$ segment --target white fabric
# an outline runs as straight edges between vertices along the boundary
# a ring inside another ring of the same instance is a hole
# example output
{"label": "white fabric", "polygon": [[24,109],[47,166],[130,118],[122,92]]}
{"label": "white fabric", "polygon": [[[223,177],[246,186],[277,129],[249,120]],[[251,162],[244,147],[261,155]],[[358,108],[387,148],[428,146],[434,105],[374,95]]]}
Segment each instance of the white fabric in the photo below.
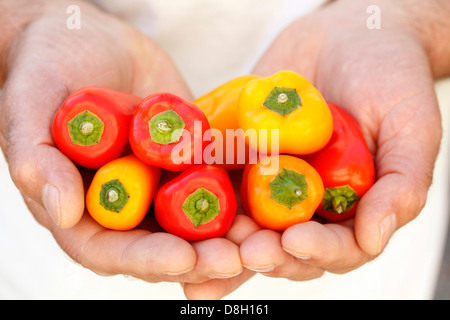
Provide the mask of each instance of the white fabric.
{"label": "white fabric", "polygon": [[[279,31],[296,16],[306,13],[324,2],[319,0],[300,1],[288,0],[229,0],[223,1],[191,0],[138,0],[130,1],[108,0],[96,0],[98,4],[128,20],[153,38],[170,53],[188,82],[195,96],[205,93],[222,83],[236,76],[250,72],[255,61]],[[397,232],[380,257],[356,270],[344,275],[325,274],[322,278],[304,282],[294,282],[283,279],[255,276],[224,299],[432,299],[442,256],[448,218],[449,170],[450,134],[450,81],[442,81],[436,85],[443,114],[444,138],[441,151],[435,169],[435,179],[430,191],[426,207],[418,218]],[[102,277],[74,263],[57,245],[48,231],[37,224],[25,206],[19,193],[10,179],[6,162],[0,157],[0,264],[0,299],[184,299],[181,287],[173,283],[151,284],[125,276]]]}

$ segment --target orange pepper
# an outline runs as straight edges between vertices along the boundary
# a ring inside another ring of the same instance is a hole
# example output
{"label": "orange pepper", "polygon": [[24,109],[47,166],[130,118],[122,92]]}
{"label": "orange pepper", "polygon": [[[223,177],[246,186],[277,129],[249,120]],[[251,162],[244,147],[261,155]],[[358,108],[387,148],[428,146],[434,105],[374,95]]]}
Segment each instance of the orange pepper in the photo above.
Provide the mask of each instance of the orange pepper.
{"label": "orange pepper", "polygon": [[[245,152],[245,157],[248,157],[248,152],[245,144],[244,137],[238,130],[236,133],[236,141],[227,140],[226,130],[229,129],[235,130],[239,128],[237,117],[237,106],[239,96],[244,86],[250,81],[260,77],[256,75],[243,75],[226,82],[213,90],[196,99],[193,103],[201,109],[207,118],[211,128],[219,130],[222,136],[222,144],[223,148],[221,149],[218,141],[213,138],[212,146],[215,150],[214,158],[219,160],[214,163],[229,170],[238,169],[242,169],[245,164],[238,161],[238,152]],[[231,161],[227,161],[226,155],[227,153],[227,143],[230,147],[234,143],[234,156]],[[238,147],[242,145],[243,149],[239,151]],[[221,160],[222,163],[216,163]]]}
{"label": "orange pepper", "polygon": [[89,213],[98,223],[106,228],[116,230],[129,230],[134,228],[139,225],[145,217],[149,209],[161,175],[161,169],[145,164],[134,155],[129,155],[110,162],[99,169],[95,175],[86,195],[86,206]]}
{"label": "orange pepper", "polygon": [[[324,193],[324,186],[321,178],[317,171],[305,161],[297,157],[289,155],[273,155],[255,164],[248,164],[245,169],[241,186],[241,199],[246,213],[254,219],[261,227],[279,231],[283,231],[292,225],[308,221],[311,219],[322,200]],[[278,157],[278,168],[272,172],[268,174],[269,163],[274,163],[274,157]]]}

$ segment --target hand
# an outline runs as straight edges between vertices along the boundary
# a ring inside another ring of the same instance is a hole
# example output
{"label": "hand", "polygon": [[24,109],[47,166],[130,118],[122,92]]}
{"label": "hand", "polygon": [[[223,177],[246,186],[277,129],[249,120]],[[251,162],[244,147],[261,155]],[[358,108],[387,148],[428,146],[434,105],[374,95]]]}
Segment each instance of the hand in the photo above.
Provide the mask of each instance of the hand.
{"label": "hand", "polygon": [[[432,178],[434,163],[438,152],[441,136],[440,114],[434,90],[434,76],[441,76],[444,70],[449,71],[447,59],[431,59],[437,57],[428,50],[427,37],[416,32],[426,24],[430,31],[434,16],[418,23],[416,16],[426,16],[425,11],[416,15],[404,6],[407,2],[378,1],[382,11],[382,26],[380,30],[370,30],[366,27],[367,7],[375,2],[339,0],[319,11],[299,19],[285,29],[273,43],[256,66],[252,73],[267,76],[284,69],[296,71],[312,81],[323,94],[326,99],[339,105],[351,113],[359,123],[374,157],[378,180],[368,193],[361,199],[355,219],[347,222],[323,224],[313,221],[296,225],[281,233],[268,230],[258,230],[250,219],[240,219],[233,227],[250,236],[239,241],[242,263],[248,269],[273,277],[281,277],[299,281],[320,277],[324,272],[345,273],[357,268],[379,255],[383,251],[394,232],[416,217],[424,206]],[[242,276],[237,278],[214,283],[214,290],[224,295],[230,293],[249,277]],[[212,285],[207,283],[195,285],[195,291],[187,291],[191,298],[201,296],[200,288],[212,289]],[[416,21],[419,27],[415,28],[412,21]]]}
{"label": "hand", "polygon": [[[304,277],[304,268],[315,269],[318,276],[324,271],[344,273],[357,268],[381,253],[395,230],[405,225],[419,214],[425,203],[441,138],[440,115],[434,89],[434,81],[428,57],[423,45],[409,28],[410,22],[404,24],[396,15],[401,6],[391,7],[382,1],[382,29],[372,31],[366,27],[368,2],[337,1],[325,9],[294,23],[283,32],[256,67],[255,72],[265,74],[281,69],[293,69],[313,81],[326,99],[336,103],[349,111],[359,122],[375,160],[377,176],[376,183],[360,202],[354,223],[332,224],[322,224],[311,222],[291,227],[281,235],[265,230],[251,235],[241,246],[243,264],[250,267],[274,266],[268,275],[298,279]],[[274,260],[276,254],[286,258]],[[258,248],[266,248],[264,256]],[[287,261],[281,264],[277,261]]]}
{"label": "hand", "polygon": [[[188,100],[192,99],[189,89],[171,60],[155,43],[128,25],[84,2],[65,1],[42,1],[36,5],[40,10],[24,29],[15,36],[0,59],[6,67],[2,71],[5,82],[0,101],[0,144],[8,162],[12,178],[36,220],[50,231],[63,250],[77,262],[97,273],[106,275],[126,274],[149,281],[183,281],[197,282],[236,274],[242,271],[238,247],[226,239],[218,239],[191,244],[172,235],[158,232],[152,233],[151,222],[143,224],[142,228],[125,233],[106,230],[97,224],[84,210],[84,188],[88,185],[90,172],[86,170],[81,174],[77,167],[54,146],[51,134],[51,125],[56,111],[67,96],[79,88],[92,85],[107,87],[128,92],[143,97],[155,92],[168,91]],[[82,15],[81,29],[69,30],[66,26],[66,7],[75,4],[80,5]],[[30,4],[19,0],[8,5],[22,4],[23,8],[17,8],[13,13],[30,12]],[[13,17],[9,21],[17,22]],[[5,30],[14,29],[15,25]]]}

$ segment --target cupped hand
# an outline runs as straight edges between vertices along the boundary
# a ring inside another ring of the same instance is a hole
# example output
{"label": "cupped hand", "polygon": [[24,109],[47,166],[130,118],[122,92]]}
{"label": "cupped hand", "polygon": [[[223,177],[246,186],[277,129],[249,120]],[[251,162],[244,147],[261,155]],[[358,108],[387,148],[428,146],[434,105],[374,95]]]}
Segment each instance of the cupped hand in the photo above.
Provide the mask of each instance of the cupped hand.
{"label": "cupped hand", "polygon": [[[238,247],[230,241],[223,239],[208,240],[191,244],[177,237],[161,232],[154,232],[144,226],[129,232],[117,232],[102,228],[85,212],[84,196],[90,173],[79,169],[55,147],[51,133],[51,126],[56,111],[67,96],[78,89],[87,86],[101,86],[132,93],[142,98],[154,92],[168,91],[188,100],[192,100],[189,89],[168,55],[152,41],[128,25],[116,18],[83,1],[40,1],[38,13],[12,41],[5,52],[3,75],[5,81],[0,101],[0,144],[8,162],[12,178],[36,220],[50,231],[63,250],[77,262],[97,273],[105,275],[126,274],[152,282],[163,281],[200,282],[216,277],[225,277],[242,272]],[[66,25],[66,7],[78,4],[81,10],[81,29],[69,29]]]}
{"label": "cupped hand", "polygon": [[[439,147],[441,136],[440,114],[434,89],[434,80],[429,59],[420,38],[407,23],[403,24],[406,13],[401,6],[387,5],[380,7],[383,15],[381,29],[370,29],[366,23],[368,2],[338,1],[318,12],[295,22],[280,35],[256,67],[255,72],[265,74],[281,69],[291,69],[309,78],[329,101],[336,103],[351,113],[359,123],[374,158],[377,178],[375,184],[361,200],[354,220],[343,224],[309,222],[291,227],[280,235],[267,231],[262,231],[251,236],[240,246],[244,265],[254,268],[263,265],[274,265],[274,269],[267,274],[295,279],[302,276],[295,266],[306,265],[325,271],[343,273],[357,268],[381,253],[395,231],[415,218],[424,206],[432,179],[433,170]],[[273,254],[283,255],[291,266],[277,262],[269,253],[256,250],[256,243],[260,247],[273,248]]]}
{"label": "cupped hand", "polygon": [[[293,70],[309,79],[322,93],[326,100],[336,103],[353,115],[360,125],[374,158],[377,176],[376,183],[360,201],[355,219],[341,223],[322,223],[311,221],[293,226],[281,233],[257,228],[250,219],[241,219],[235,228],[248,231],[249,236],[239,243],[242,262],[246,269],[262,273],[267,276],[287,278],[293,280],[306,280],[320,277],[324,272],[345,273],[355,269],[378,256],[384,249],[395,231],[414,219],[425,205],[442,134],[440,114],[434,90],[434,78],[437,68],[431,65],[423,38],[411,22],[414,18],[403,2],[378,1],[381,7],[381,29],[370,29],[366,22],[369,16],[367,9],[372,2],[339,0],[314,13],[299,19],[290,25],[280,34],[257,64],[252,73],[267,76],[281,70]],[[237,279],[215,283],[214,289],[224,295],[234,291],[245,279]],[[211,290],[211,285],[205,284],[194,285],[196,290],[187,292],[192,296],[196,296],[202,286]]]}

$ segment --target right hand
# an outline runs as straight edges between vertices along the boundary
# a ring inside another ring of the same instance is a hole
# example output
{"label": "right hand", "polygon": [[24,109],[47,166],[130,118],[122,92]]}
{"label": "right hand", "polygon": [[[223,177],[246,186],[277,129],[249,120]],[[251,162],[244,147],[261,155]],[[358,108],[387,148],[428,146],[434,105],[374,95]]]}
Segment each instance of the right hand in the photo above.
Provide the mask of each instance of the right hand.
{"label": "right hand", "polygon": [[[168,91],[188,100],[193,100],[190,91],[168,55],[152,41],[125,23],[85,2],[67,1],[42,1],[43,9],[14,39],[5,52],[3,75],[5,81],[0,101],[0,144],[9,165],[11,176],[35,219],[50,231],[63,250],[77,262],[97,273],[105,275],[126,274],[148,281],[201,282],[216,277],[226,277],[236,275],[242,271],[238,246],[226,239],[207,240],[192,244],[166,233],[155,233],[143,228],[124,233],[103,229],[84,210],[84,189],[89,180],[88,175],[82,175],[76,166],[55,147],[51,133],[51,127],[54,115],[66,97],[79,88],[94,85],[128,92],[143,97],[155,92]],[[81,29],[69,30],[66,26],[66,8],[76,3],[81,7]]]}

